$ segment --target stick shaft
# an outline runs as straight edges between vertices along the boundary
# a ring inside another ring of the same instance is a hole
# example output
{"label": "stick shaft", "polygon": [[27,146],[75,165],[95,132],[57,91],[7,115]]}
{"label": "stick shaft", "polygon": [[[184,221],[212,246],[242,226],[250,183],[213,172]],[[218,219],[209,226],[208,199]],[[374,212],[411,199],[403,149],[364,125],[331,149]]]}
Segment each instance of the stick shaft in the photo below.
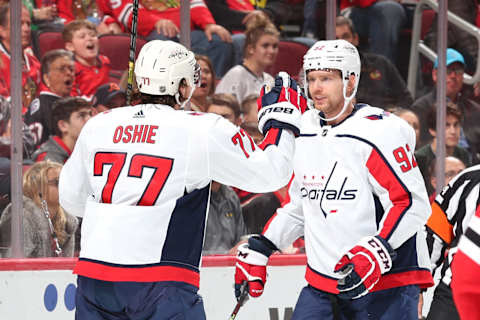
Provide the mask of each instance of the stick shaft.
{"label": "stick shaft", "polygon": [[133,88],[134,68],[135,61],[136,45],[137,32],[138,10],[139,0],[134,0],[133,2],[132,23],[131,27],[130,44],[129,58],[128,69],[127,90],[126,95],[127,101],[127,105],[130,105],[131,101]]}

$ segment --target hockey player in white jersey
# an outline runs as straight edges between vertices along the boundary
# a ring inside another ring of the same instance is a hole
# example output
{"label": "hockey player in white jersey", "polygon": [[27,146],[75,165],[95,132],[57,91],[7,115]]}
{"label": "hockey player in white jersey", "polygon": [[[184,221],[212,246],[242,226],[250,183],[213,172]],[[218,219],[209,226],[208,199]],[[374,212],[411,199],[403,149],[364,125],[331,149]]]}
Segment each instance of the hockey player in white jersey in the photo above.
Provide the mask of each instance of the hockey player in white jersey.
{"label": "hockey player in white jersey", "polygon": [[[73,272],[78,274],[78,287],[76,295],[76,319],[151,319],[205,319],[203,304],[197,293],[199,282],[199,269],[209,197],[210,184],[212,180],[253,192],[269,192],[286,185],[291,177],[295,136],[299,131],[301,113],[297,105],[284,101],[262,108],[258,128],[266,134],[266,141],[258,147],[244,131],[217,115],[173,110],[176,104],[183,104],[190,99],[195,86],[199,81],[199,68],[192,53],[178,43],[155,40],[142,47],[135,65],[135,74],[142,101],[141,105],[113,109],[99,114],[85,125],[77,141],[74,151],[61,172],[59,187],[61,205],[69,212],[83,218],[80,258]],[[285,90],[289,90],[279,77],[277,83]]]}
{"label": "hockey player in white jersey", "polygon": [[271,253],[286,247],[299,237],[304,236],[307,259],[306,278],[308,285],[302,291],[295,307],[292,319],[333,319],[332,298],[339,305],[340,319],[377,319],[416,320],[419,289],[433,285],[423,227],[431,212],[423,180],[414,158],[415,134],[406,122],[378,108],[352,102],[356,92],[360,74],[360,60],[356,48],[344,40],[318,41],[304,56],[305,87],[314,108],[302,114],[301,136],[297,139],[294,160],[294,177],[290,186],[288,201],[267,224],[262,235],[251,237],[248,242],[239,248],[235,274],[236,296],[242,283],[248,281],[250,295],[255,297],[262,294],[266,278],[266,264]]}

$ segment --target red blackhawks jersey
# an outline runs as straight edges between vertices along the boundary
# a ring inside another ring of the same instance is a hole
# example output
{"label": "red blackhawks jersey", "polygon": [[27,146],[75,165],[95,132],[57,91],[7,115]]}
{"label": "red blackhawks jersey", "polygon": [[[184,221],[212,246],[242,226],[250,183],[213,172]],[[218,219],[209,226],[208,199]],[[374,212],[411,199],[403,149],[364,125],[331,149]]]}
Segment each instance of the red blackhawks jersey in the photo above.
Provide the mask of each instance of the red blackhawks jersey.
{"label": "red blackhawks jersey", "polygon": [[[146,36],[154,30],[154,26],[157,21],[161,19],[167,19],[172,21],[180,29],[180,0],[164,1],[158,8],[149,8],[139,5],[138,14],[138,22],[137,31],[139,35]],[[99,0],[98,3],[100,9],[107,15],[112,17],[127,30],[129,30],[132,22],[133,5],[132,0]],[[215,21],[209,10],[203,0],[190,0],[191,29],[204,29],[207,24],[215,24]]]}
{"label": "red blackhawks jersey", "polygon": [[199,287],[199,268],[210,190],[210,182],[214,180],[225,185],[233,185],[252,192],[267,192],[276,190],[287,184],[292,173],[292,161],[294,149],[294,135],[288,130],[270,129],[262,146],[258,147],[245,132],[218,115],[179,111],[163,105],[139,105],[132,107],[117,108],[100,114],[88,121],[81,131],[72,154],[61,171],[59,187],[60,204],[70,213],[83,217],[80,257],[74,272],[82,276],[109,281],[181,281]]}
{"label": "red blackhawks jersey", "polygon": [[72,88],[71,96],[80,96],[88,100],[92,99],[96,91],[100,86],[109,82],[110,65],[110,61],[108,57],[100,54],[97,58],[97,66],[88,66],[84,65],[77,61],[75,61],[75,82]]}
{"label": "red blackhawks jersey", "polygon": [[337,280],[341,277],[333,271],[342,256],[364,237],[377,235],[387,240],[397,254],[390,272],[383,274],[373,291],[414,284],[424,287],[434,285],[429,266],[428,252],[423,227],[431,211],[424,183],[413,154],[415,147],[415,133],[405,121],[380,109],[364,105],[356,105],[352,113],[338,125],[330,126],[322,123],[317,110],[309,110],[302,117],[301,136],[297,138],[294,160],[294,178],[289,188],[288,199],[267,224],[263,234],[280,249],[285,248],[298,238],[304,235],[307,260],[306,280],[312,286],[320,290],[337,294]]}

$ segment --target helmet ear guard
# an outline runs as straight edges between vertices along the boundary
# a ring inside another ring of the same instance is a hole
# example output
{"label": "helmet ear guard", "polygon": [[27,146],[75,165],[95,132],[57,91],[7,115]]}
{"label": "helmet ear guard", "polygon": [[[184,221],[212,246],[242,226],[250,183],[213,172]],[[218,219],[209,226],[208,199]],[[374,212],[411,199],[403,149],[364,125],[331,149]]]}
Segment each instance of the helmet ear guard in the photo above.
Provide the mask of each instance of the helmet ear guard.
{"label": "helmet ear guard", "polygon": [[[340,70],[343,84],[343,95],[345,100],[343,110],[332,118],[321,118],[326,121],[332,121],[339,117],[346,109],[350,102],[356,94],[360,77],[360,70],[361,66],[359,54],[355,46],[344,40],[327,40],[325,41],[319,41],[312,46],[305,54],[303,64],[304,88],[306,95],[309,100],[309,106],[313,106],[308,88],[308,84],[307,75],[309,71],[316,70]],[[356,77],[353,90],[351,94],[347,96],[348,83],[352,74]]]}

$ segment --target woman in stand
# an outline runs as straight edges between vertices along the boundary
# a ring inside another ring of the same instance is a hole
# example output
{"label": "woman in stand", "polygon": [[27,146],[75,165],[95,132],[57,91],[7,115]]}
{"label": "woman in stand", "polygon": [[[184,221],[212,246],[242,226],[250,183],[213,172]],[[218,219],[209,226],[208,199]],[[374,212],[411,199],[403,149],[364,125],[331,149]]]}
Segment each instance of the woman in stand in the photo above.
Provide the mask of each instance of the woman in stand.
{"label": "woman in stand", "polygon": [[211,60],[207,56],[203,55],[195,55],[195,58],[200,67],[201,71],[201,80],[200,87],[197,87],[193,93],[190,103],[191,105],[191,110],[205,112],[208,106],[207,98],[213,95],[215,91],[215,74]]}
{"label": "woman in stand", "polygon": [[[25,173],[23,179],[23,191],[24,191],[23,202],[24,257],[71,257],[74,255],[75,240],[75,233],[78,223],[77,218],[67,213],[60,207],[58,197],[58,182],[60,172],[62,165],[54,162],[46,161],[34,163]],[[11,240],[11,228],[12,204],[9,204],[5,209],[0,219],[0,247],[9,247]],[[6,256],[10,256],[10,250],[7,250]]]}
{"label": "woman in stand", "polygon": [[248,22],[245,33],[246,38],[243,63],[232,68],[226,73],[216,88],[216,93],[229,93],[235,95],[240,104],[249,94],[259,94],[260,90],[265,83],[273,87],[274,83],[273,77],[264,71],[275,62],[278,51],[278,46],[280,33],[269,19],[263,15],[257,15]]}

